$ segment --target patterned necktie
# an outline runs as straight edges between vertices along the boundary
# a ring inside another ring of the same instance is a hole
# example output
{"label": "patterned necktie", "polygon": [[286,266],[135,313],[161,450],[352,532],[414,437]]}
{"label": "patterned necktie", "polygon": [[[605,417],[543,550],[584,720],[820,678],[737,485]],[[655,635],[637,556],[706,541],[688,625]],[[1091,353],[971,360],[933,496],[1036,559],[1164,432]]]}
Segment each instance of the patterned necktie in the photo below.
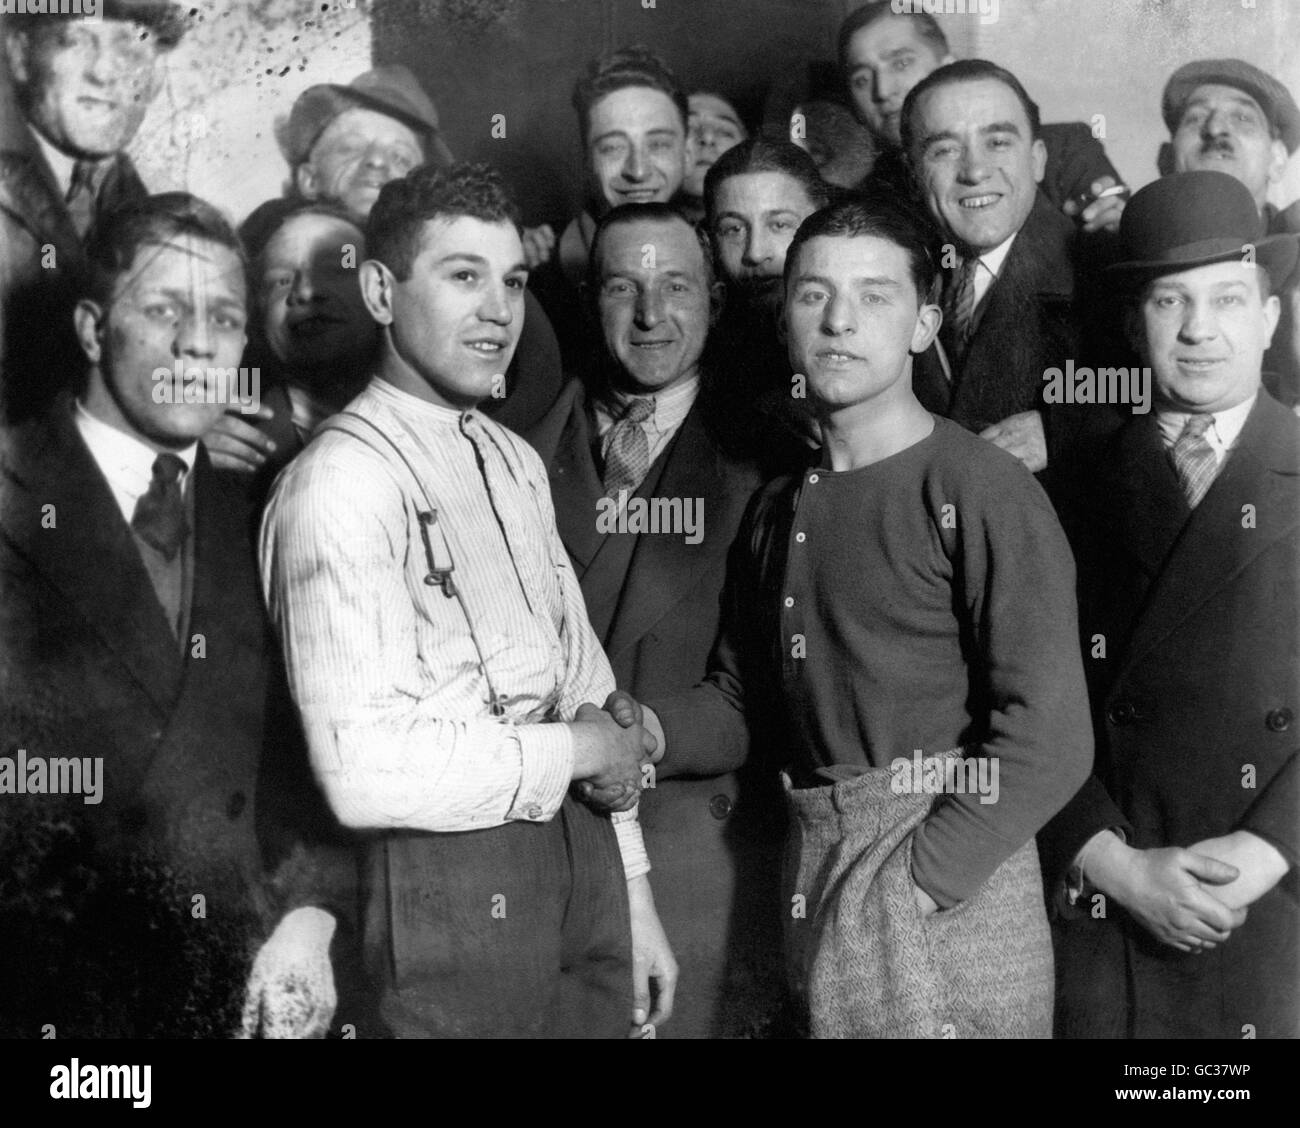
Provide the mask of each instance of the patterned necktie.
{"label": "patterned necktie", "polygon": [[634,397],[629,403],[620,419],[611,430],[605,456],[605,471],[603,481],[606,497],[616,499],[621,489],[634,494],[649,471],[649,439],[642,424],[654,413],[655,403],[654,398]]}
{"label": "patterned necktie", "polygon": [[141,539],[159,552],[169,563],[175,558],[189,532],[180,480],[185,468],[185,462],[174,454],[160,454],[153,463],[152,478],[148,491],[139,498],[131,522],[132,528]]}
{"label": "patterned necktie", "polygon": [[1172,448],[1172,459],[1181,485],[1190,507],[1195,509],[1213,482],[1219,466],[1214,450],[1205,435],[1214,422],[1214,415],[1195,414],[1189,416],[1179,437]]}
{"label": "patterned necktie", "polygon": [[94,181],[96,162],[84,160],[77,160],[74,165],[70,184],[65,199],[70,217],[79,237],[84,240],[93,220],[95,200]]}
{"label": "patterned necktie", "polygon": [[955,361],[959,362],[964,355],[969,340],[974,312],[974,284],[978,258],[964,259],[950,277],[948,286],[945,292],[944,313],[944,325]]}

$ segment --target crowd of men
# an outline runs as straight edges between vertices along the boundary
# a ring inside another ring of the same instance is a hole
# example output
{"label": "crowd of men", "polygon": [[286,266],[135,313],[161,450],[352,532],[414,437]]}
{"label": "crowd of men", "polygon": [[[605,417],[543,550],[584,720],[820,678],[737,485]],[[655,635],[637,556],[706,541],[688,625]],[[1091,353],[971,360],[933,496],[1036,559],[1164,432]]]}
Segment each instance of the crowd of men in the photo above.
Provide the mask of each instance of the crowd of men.
{"label": "crowd of men", "polygon": [[[378,1037],[1293,1037],[1300,1034],[1300,205],[1278,211],[1268,197],[1300,142],[1300,108],[1283,84],[1242,59],[1189,60],[1164,86],[1160,179],[1132,194],[1085,124],[1044,124],[1030,91],[993,61],[955,58],[936,19],[877,0],[849,14],[838,38],[839,96],[801,100],[780,136],[754,131],[720,91],[688,91],[656,52],[632,45],[595,57],[573,86],[585,205],[567,224],[528,228],[499,173],[453,159],[433,103],[409,70],[391,64],[302,94],[285,128],[286,190],[234,227],[219,205],[179,191],[150,194],[126,154],[188,17],[168,0],[104,0],[102,17],[11,15],[1,28],[13,90],[0,121],[0,1027],[5,1036]],[[255,402],[231,404],[240,367],[261,373]]]}

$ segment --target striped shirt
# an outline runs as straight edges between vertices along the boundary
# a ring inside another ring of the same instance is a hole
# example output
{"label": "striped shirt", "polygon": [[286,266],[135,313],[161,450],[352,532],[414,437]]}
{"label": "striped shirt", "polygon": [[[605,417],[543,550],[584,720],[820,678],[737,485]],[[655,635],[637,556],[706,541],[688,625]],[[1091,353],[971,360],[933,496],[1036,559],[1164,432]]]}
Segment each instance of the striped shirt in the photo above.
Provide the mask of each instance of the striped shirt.
{"label": "striped shirt", "polygon": [[[367,441],[326,429],[279,476],[262,522],[261,575],[270,612],[282,639],[293,694],[302,716],[316,773],[340,821],[357,828],[451,832],[495,827],[512,820],[546,821],[555,816],[570,784],[575,749],[567,726],[582,703],[602,704],[615,685],[609,663],[587,620],[582,594],[556,530],[545,467],[528,445],[476,411],[462,412],[425,402],[376,377],[347,409],[375,423],[400,449],[427,491],[437,519],[429,531],[439,566],[444,536],[463,602],[424,582],[429,569],[415,509],[426,504],[398,454],[364,424],[352,422]],[[649,871],[635,811],[613,818],[628,878]],[[490,715],[491,691],[504,711],[500,718]]]}

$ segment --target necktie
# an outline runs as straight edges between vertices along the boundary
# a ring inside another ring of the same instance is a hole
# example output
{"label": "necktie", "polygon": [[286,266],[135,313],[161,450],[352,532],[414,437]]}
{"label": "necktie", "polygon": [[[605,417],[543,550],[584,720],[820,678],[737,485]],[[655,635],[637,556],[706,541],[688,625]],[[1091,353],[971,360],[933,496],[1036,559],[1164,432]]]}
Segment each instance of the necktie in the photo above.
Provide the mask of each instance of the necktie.
{"label": "necktie", "polygon": [[94,181],[96,162],[84,160],[77,160],[74,165],[70,184],[65,199],[70,217],[79,237],[85,238],[93,220],[95,200]]}
{"label": "necktie", "polygon": [[152,478],[148,491],[138,500],[131,522],[132,528],[141,539],[159,552],[169,562],[174,559],[189,532],[179,476],[186,470],[184,461],[174,454],[160,454],[153,463]]}
{"label": "necktie", "polygon": [[974,282],[978,259],[964,259],[951,276],[945,293],[944,314],[944,327],[947,331],[949,345],[955,362],[960,362],[964,354],[969,340],[974,312]]}
{"label": "necktie", "polygon": [[634,397],[629,403],[620,419],[611,430],[605,456],[605,471],[603,481],[606,497],[617,498],[621,489],[633,493],[638,489],[649,470],[649,441],[642,424],[654,413],[655,403],[654,398]]}
{"label": "necktie", "polygon": [[1206,432],[1214,422],[1214,415],[1195,414],[1189,417],[1172,449],[1172,459],[1181,485],[1190,507],[1194,509],[1202,499],[1214,480],[1218,468],[1216,455],[1206,436]]}

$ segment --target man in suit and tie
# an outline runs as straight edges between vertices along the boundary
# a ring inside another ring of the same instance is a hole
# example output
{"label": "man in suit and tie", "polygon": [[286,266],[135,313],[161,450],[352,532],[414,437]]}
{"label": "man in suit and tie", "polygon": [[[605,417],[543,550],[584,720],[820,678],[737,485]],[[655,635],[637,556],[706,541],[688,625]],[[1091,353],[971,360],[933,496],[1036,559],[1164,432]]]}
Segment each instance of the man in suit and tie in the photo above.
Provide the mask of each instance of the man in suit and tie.
{"label": "man in suit and tie", "polygon": [[[6,16],[3,39],[14,98],[0,114],[0,300],[7,304],[11,371],[39,372],[33,347],[48,359],[50,309],[69,310],[83,258],[82,247],[91,224],[115,207],[147,194],[125,148],[135,135],[160,84],[159,57],[178,43],[185,29],[183,9],[163,0],[104,0],[99,18],[55,13]],[[10,415],[23,414],[40,389],[5,389]],[[60,367],[76,357],[59,357]]]}
{"label": "man in suit and tie", "polygon": [[1047,159],[1037,107],[1013,74],[985,60],[962,60],[935,70],[909,92],[902,111],[902,141],[924,204],[946,240],[942,253],[944,323],[937,343],[918,358],[913,385],[923,404],[1017,456],[1033,473],[1042,473],[1068,453],[1074,442],[1078,419],[1070,407],[1046,407],[1043,402],[1043,371],[1080,355],[1081,329],[1077,308],[1075,227],[1040,191]]}
{"label": "man in suit and tie", "polygon": [[[182,192],[130,204],[97,228],[88,249],[88,281],[75,310],[75,333],[87,364],[82,390],[0,434],[0,847],[7,875],[0,883],[0,1029],[8,1036],[37,1037],[50,1025],[57,1037],[228,1036],[239,1030],[297,1036],[323,1033],[335,1005],[329,951],[336,919],[307,898],[317,858],[285,817],[308,816],[307,795],[286,789],[297,732],[286,693],[276,694],[275,651],[258,590],[249,513],[240,490],[214,473],[198,439],[221,411],[246,338],[244,259],[234,232],[211,206]],[[178,401],[174,366],[193,378]]]}
{"label": "man in suit and tie", "polygon": [[[703,676],[717,629],[726,557],[744,509],[761,480],[753,464],[730,455],[715,435],[709,380],[702,358],[723,297],[709,244],[680,214],[662,202],[623,205],[607,213],[595,230],[587,284],[606,350],[600,367],[585,380],[574,380],[529,437],[548,466],[558,528],[580,582],[593,627],[605,648],[619,688],[639,698],[684,691]],[[780,832],[764,825],[762,801],[733,773],[710,779],[648,779],[640,807],[647,848],[657,872],[657,905],[681,967],[672,1033],[695,1037],[767,1033],[776,1018],[780,965],[773,907]],[[655,519],[676,512],[679,523]]]}
{"label": "man in suit and tie", "polygon": [[1220,171],[1191,171],[1167,176],[1136,193],[1120,225],[1123,256],[1112,275],[1128,294],[1128,329],[1153,381],[1155,409],[1130,418],[1089,461],[1095,469],[1063,511],[1080,567],[1080,618],[1097,738],[1095,774],[1039,837],[1050,899],[1057,904],[1058,1034],[1065,1036],[1294,1037],[1300,1033],[1300,920],[1296,885],[1300,690],[1298,594],[1300,587],[1300,422],[1261,388],[1262,359],[1279,320],[1276,286],[1298,262],[1296,236],[1270,236],[1247,187]]}

